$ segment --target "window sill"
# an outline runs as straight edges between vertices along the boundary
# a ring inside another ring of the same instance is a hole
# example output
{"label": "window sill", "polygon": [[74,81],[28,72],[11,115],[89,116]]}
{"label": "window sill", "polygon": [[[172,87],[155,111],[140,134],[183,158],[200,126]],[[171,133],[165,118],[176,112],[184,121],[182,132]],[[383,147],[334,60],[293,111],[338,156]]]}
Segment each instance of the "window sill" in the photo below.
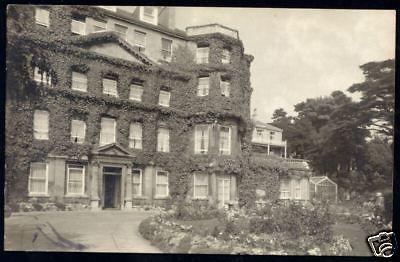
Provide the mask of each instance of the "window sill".
{"label": "window sill", "polygon": [[48,194],[39,194],[41,193],[35,194],[32,193],[27,196],[30,198],[50,198],[50,195]]}
{"label": "window sill", "polygon": [[154,199],[157,200],[165,200],[170,199],[170,196],[155,196]]}

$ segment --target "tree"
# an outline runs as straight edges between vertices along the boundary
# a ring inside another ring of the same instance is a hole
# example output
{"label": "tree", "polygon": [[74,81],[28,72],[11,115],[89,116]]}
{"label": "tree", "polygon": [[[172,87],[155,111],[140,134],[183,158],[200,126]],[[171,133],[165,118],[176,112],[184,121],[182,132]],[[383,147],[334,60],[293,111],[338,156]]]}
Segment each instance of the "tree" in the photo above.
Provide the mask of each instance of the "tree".
{"label": "tree", "polygon": [[354,84],[348,90],[353,93],[360,92],[362,96],[359,105],[359,110],[362,111],[369,112],[371,120],[370,128],[380,134],[391,137],[393,136],[394,116],[394,101],[395,79],[395,69],[394,71],[395,62],[392,58],[381,62],[373,62],[367,63],[361,66],[360,67],[365,77],[365,82]]}

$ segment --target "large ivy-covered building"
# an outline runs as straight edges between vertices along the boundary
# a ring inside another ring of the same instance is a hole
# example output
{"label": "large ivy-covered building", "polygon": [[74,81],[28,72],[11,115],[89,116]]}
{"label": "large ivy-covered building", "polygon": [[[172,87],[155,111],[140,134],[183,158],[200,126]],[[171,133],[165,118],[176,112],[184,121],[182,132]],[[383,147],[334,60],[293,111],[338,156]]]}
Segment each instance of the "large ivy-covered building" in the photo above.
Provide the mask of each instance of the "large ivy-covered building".
{"label": "large ivy-covered building", "polygon": [[[12,32],[19,23],[24,24],[14,36],[14,46],[8,47],[6,60],[12,65],[7,72],[6,133],[6,171],[7,201],[35,198],[42,202],[82,203],[94,209],[105,208],[119,208],[128,209],[135,205],[148,204],[161,204],[167,200],[182,197],[189,201],[195,199],[221,206],[239,200],[238,185],[245,157],[249,152],[251,137],[250,105],[251,89],[249,68],[253,57],[245,54],[237,31],[217,24],[187,28],[185,32],[174,28],[174,9],[164,7],[137,7],[131,12],[117,9],[109,10],[100,7],[64,6],[24,6],[23,15],[16,18],[9,16],[8,31]],[[185,59],[193,53],[194,61],[183,66],[178,60],[181,51],[186,49]],[[11,98],[13,90],[23,90],[25,97]]]}

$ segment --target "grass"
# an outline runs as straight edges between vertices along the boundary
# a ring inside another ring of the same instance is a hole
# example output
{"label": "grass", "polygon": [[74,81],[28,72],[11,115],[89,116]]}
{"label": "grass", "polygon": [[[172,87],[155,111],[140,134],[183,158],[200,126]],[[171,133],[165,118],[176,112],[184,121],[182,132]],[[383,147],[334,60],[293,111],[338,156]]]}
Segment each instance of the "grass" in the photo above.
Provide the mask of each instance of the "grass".
{"label": "grass", "polygon": [[349,240],[352,247],[352,250],[350,256],[372,256],[371,250],[369,248],[367,241],[367,237],[368,237],[367,233],[363,230],[359,224],[352,224],[341,222],[337,222],[333,227],[333,231],[335,235],[340,234],[342,235]]}

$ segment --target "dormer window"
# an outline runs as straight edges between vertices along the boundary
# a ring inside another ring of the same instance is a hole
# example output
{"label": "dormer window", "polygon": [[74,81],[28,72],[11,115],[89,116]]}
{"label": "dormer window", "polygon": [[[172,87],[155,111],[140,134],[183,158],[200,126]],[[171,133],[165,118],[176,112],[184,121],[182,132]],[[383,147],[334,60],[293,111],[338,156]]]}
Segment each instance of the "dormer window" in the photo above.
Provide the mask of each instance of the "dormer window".
{"label": "dormer window", "polygon": [[135,46],[139,48],[139,51],[144,52],[146,44],[146,33],[136,30],[135,31],[134,42]]}
{"label": "dormer window", "polygon": [[71,32],[74,34],[81,35],[85,35],[86,33],[86,28],[85,17],[80,16],[76,15],[73,15],[71,22]]}
{"label": "dormer window", "polygon": [[155,7],[147,6],[143,6],[145,7],[140,7],[140,18],[142,21],[150,23],[156,25],[158,24],[158,9]]}

